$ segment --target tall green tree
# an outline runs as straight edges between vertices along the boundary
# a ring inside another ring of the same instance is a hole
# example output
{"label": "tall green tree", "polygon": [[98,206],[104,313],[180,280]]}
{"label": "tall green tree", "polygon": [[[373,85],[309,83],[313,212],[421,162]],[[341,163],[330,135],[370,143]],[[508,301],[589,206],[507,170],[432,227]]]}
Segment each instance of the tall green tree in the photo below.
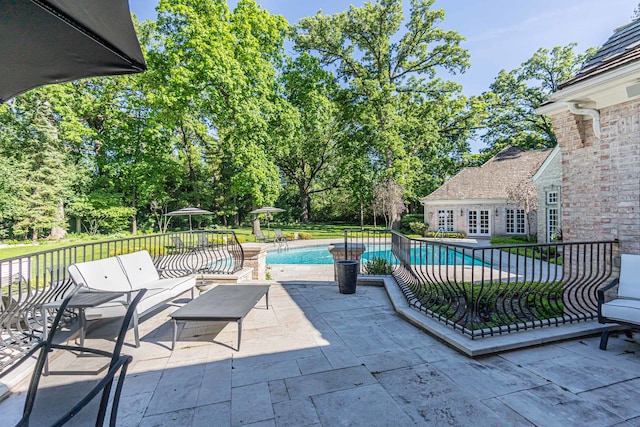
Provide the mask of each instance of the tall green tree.
{"label": "tall green tree", "polygon": [[294,59],[289,60],[281,76],[283,101],[282,110],[279,122],[275,124],[282,140],[273,148],[276,162],[286,181],[296,187],[299,197],[300,222],[307,223],[311,219],[310,200],[311,195],[328,191],[337,186],[339,169],[335,167],[339,154],[337,146],[340,135],[340,124],[335,96],[338,90],[332,74],[322,69],[318,61],[305,52]]}
{"label": "tall green tree", "polygon": [[576,43],[572,43],[563,47],[557,46],[550,50],[545,48],[538,49],[531,58],[526,61],[519,67],[511,71],[501,70],[490,87],[490,91],[483,94],[487,107],[487,114],[483,124],[486,131],[481,139],[488,145],[487,154],[491,156],[508,145],[513,145],[526,149],[553,147],[557,142],[550,120],[545,116],[535,115],[535,109],[548,99],[549,94],[557,90],[558,84],[574,76],[582,66],[596,51],[591,48],[581,55],[575,52]]}
{"label": "tall green tree", "polygon": [[[436,77],[437,71],[462,72],[469,66],[467,51],[460,46],[463,37],[455,31],[446,31],[438,26],[445,16],[442,9],[431,9],[435,0],[411,0],[409,18],[403,25],[402,0],[379,0],[359,8],[351,6],[349,10],[329,16],[319,13],[312,17],[303,18],[295,28],[295,45],[298,50],[314,52],[325,66],[333,66],[344,85],[351,93],[348,100],[352,105],[350,112],[354,139],[369,148],[355,150],[367,153],[372,168],[382,181],[391,177],[410,192],[412,187],[405,185],[416,181],[423,170],[415,167],[413,155],[418,151],[441,142],[437,127],[426,128],[414,125],[416,119],[412,105],[432,102],[438,98],[442,84]],[[445,112],[423,107],[422,114],[436,114]],[[441,120],[433,117],[423,116],[418,119],[430,123]]]}
{"label": "tall green tree", "polygon": [[[92,150],[86,153],[94,163],[93,178],[90,193],[102,194],[110,193],[109,201],[118,201],[117,206],[131,208],[134,213],[130,219],[131,231],[136,234],[138,228],[139,212],[148,212],[151,202],[164,199],[169,191],[181,182],[180,164],[173,150],[171,135],[164,132],[164,125],[159,116],[154,112],[147,85],[147,77],[141,75],[104,78],[84,85],[86,99],[90,101],[83,108],[88,125],[93,132],[92,139]],[[142,217],[148,219],[148,213]]]}
{"label": "tall green tree", "polygon": [[284,18],[271,15],[252,0],[241,0],[233,11],[229,11],[226,2],[221,0],[162,0],[159,5],[155,47],[150,50],[150,61],[157,68],[158,96],[166,120],[171,126],[188,169],[189,180],[196,179],[198,167],[204,164],[215,185],[210,182],[203,187],[225,189],[213,195],[217,206],[203,206],[230,214],[229,205],[243,206],[245,210],[258,205],[272,203],[278,195],[280,180],[277,168],[270,153],[275,142],[269,122],[276,111],[276,65],[280,59],[288,25]]}
{"label": "tall green tree", "polygon": [[44,234],[56,229],[66,229],[64,203],[71,197],[71,189],[76,172],[69,155],[70,147],[63,138],[62,123],[59,112],[53,106],[57,104],[62,104],[69,95],[69,85],[58,87],[49,87],[30,92],[15,99],[10,108],[0,109],[0,156],[4,159],[1,165],[13,175],[3,188],[11,194],[10,198],[4,200],[7,211],[2,213],[5,219],[10,219],[13,236],[18,237],[30,237],[35,243]]}

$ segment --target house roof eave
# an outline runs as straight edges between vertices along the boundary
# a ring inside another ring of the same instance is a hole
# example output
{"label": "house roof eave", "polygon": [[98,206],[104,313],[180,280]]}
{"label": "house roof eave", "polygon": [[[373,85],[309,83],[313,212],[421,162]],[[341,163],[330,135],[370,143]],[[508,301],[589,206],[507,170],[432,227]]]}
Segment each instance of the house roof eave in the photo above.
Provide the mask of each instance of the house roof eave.
{"label": "house roof eave", "polygon": [[465,205],[500,204],[505,204],[507,203],[506,199],[502,198],[489,198],[487,199],[462,199],[448,200],[444,199],[436,200],[422,200],[419,202],[425,206],[461,206]]}
{"label": "house roof eave", "polygon": [[549,101],[535,110],[536,114],[541,115],[549,115],[568,110],[569,104],[585,104],[601,108],[616,104],[631,98],[627,92],[626,88],[640,83],[640,60],[621,67],[576,83],[555,92],[549,96]]}
{"label": "house roof eave", "polygon": [[556,156],[560,154],[560,148],[557,144],[552,151],[542,164],[531,178],[531,182],[535,183],[543,175],[545,170],[552,162]]}

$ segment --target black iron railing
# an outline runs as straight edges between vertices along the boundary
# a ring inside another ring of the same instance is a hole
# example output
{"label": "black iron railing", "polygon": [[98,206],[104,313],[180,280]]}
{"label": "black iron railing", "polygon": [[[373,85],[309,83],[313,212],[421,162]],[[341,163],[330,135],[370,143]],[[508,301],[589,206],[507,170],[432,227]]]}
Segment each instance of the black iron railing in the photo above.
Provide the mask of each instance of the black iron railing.
{"label": "black iron railing", "polygon": [[597,289],[608,283],[614,275],[613,257],[617,252],[616,241],[539,244],[493,247],[470,247],[465,245],[420,239],[413,239],[392,231],[358,230],[345,232],[345,248],[356,245],[366,250],[360,261],[362,274],[383,274],[384,265],[398,283],[411,305],[430,316],[474,338],[593,319],[597,318]]}
{"label": "black iron railing", "polygon": [[0,371],[41,340],[43,327],[49,320],[47,314],[42,312],[42,304],[60,299],[70,291],[72,284],[67,268],[70,264],[101,259],[112,256],[145,250],[149,252],[162,277],[175,277],[190,274],[232,274],[242,269],[244,261],[244,252],[234,232],[229,230],[198,231],[148,235],[122,239],[88,243],[34,253],[9,259],[0,260],[0,287],[2,291],[2,299],[0,305]]}

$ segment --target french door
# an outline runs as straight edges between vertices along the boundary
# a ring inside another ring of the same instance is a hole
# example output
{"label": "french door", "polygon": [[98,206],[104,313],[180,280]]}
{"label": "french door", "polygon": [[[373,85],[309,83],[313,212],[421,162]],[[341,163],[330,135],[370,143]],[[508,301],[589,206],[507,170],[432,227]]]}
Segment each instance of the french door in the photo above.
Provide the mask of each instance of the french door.
{"label": "french door", "polygon": [[483,236],[490,236],[490,210],[469,210],[467,214],[468,235]]}

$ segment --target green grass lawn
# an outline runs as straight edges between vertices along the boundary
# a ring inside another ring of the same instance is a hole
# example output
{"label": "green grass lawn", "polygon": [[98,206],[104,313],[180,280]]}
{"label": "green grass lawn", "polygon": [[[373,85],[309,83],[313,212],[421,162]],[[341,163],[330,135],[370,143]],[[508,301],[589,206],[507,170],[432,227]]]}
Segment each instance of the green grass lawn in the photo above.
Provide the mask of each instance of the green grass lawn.
{"label": "green grass lawn", "polygon": [[[85,237],[71,235],[71,237],[58,241],[52,242],[44,240],[36,244],[29,244],[11,245],[0,249],[0,259],[12,258],[28,254],[60,248],[85,243],[109,240],[113,240],[115,237],[107,236],[83,236]],[[270,236],[273,237],[273,228],[281,228],[284,233],[306,233],[312,239],[343,238],[345,229],[359,229],[359,225],[334,225],[320,224],[298,225],[289,226],[276,223],[272,223],[270,227]],[[239,228],[231,228],[238,237],[241,242],[255,242],[251,227],[241,227]],[[266,231],[266,224],[261,224],[262,229]]]}

